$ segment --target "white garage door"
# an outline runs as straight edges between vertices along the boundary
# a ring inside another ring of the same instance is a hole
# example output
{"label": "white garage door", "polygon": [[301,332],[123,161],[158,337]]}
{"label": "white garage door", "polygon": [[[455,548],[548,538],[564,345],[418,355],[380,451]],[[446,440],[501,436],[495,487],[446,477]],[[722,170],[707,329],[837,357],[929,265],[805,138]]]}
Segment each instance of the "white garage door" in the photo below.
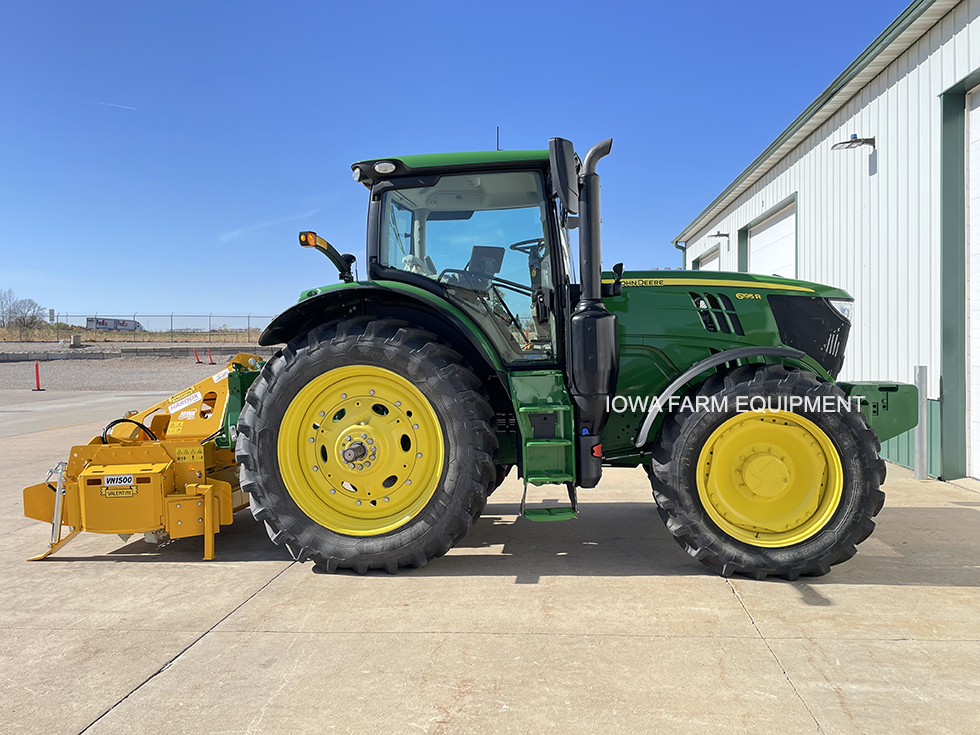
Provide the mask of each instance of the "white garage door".
{"label": "white garage door", "polygon": [[968,119],[968,154],[967,159],[968,205],[967,334],[968,373],[967,464],[968,475],[980,478],[980,91],[975,91],[967,97]]}
{"label": "white garage door", "polygon": [[796,278],[796,208],[794,204],[777,213],[749,231],[748,244],[748,272],[769,275],[777,275]]}
{"label": "white garage door", "polygon": [[720,271],[720,249],[716,249],[701,257],[699,260],[698,266],[699,270],[716,271]]}

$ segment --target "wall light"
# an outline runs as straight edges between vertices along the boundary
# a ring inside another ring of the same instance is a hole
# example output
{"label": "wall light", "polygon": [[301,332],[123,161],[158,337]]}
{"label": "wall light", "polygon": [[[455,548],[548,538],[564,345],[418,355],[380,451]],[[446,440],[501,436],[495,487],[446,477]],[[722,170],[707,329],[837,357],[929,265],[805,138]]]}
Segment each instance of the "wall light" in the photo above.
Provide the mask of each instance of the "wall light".
{"label": "wall light", "polygon": [[876,147],[876,142],[875,137],[863,138],[858,138],[856,134],[852,134],[849,140],[837,143],[832,146],[832,150],[842,150],[856,148],[866,145],[870,146],[874,150]]}

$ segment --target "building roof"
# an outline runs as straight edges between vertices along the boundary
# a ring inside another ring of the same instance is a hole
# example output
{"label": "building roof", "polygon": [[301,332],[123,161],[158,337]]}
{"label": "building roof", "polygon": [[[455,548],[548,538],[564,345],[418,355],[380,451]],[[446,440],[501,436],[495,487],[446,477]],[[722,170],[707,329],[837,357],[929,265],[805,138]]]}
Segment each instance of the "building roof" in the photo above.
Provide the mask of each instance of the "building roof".
{"label": "building roof", "polygon": [[692,222],[673,240],[674,244],[685,243],[694,235],[709,224],[716,216],[761,178],[923,35],[961,0],[915,0],[806,109]]}

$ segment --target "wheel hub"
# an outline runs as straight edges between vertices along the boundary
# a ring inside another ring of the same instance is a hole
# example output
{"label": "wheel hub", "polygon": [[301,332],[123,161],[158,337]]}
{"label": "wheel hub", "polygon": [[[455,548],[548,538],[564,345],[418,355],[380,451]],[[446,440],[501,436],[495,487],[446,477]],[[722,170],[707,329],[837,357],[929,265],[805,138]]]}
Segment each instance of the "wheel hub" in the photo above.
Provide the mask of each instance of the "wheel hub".
{"label": "wheel hub", "polygon": [[786,490],[790,472],[785,463],[771,451],[767,450],[753,454],[744,461],[741,468],[741,474],[745,486],[752,496],[760,498],[775,498]]}
{"label": "wheel hub", "polygon": [[354,463],[364,459],[368,454],[368,449],[366,445],[360,441],[354,441],[341,450],[341,459],[343,463]]}

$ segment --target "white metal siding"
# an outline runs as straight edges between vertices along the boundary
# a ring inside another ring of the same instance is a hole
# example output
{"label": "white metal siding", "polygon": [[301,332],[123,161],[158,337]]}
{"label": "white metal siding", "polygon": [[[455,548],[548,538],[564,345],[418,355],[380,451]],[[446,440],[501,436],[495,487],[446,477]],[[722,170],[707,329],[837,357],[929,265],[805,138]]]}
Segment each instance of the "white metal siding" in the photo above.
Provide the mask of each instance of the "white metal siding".
{"label": "white metal siding", "polygon": [[[940,167],[941,117],[940,94],[980,67],[980,0],[963,0],[739,198],[687,242],[688,263],[714,245],[708,234],[720,231],[734,234],[772,207],[797,192],[798,277],[842,287],[857,299],[856,314],[841,378],[913,382],[914,365],[928,365],[930,380],[928,398],[938,398],[940,369]],[[833,152],[830,146],[852,135],[877,138],[877,152],[872,160],[869,147]],[[722,268],[736,270],[736,251],[722,252]]]}
{"label": "white metal siding", "polygon": [[968,332],[967,353],[969,362],[968,369],[968,431],[967,474],[974,477],[980,477],[980,91],[974,91],[967,99],[968,118],[967,133],[968,154],[967,159],[968,209],[967,328]]}
{"label": "white metal siding", "polygon": [[796,206],[791,205],[771,217],[748,232],[748,271],[752,273],[783,276],[791,278],[796,278]]}

